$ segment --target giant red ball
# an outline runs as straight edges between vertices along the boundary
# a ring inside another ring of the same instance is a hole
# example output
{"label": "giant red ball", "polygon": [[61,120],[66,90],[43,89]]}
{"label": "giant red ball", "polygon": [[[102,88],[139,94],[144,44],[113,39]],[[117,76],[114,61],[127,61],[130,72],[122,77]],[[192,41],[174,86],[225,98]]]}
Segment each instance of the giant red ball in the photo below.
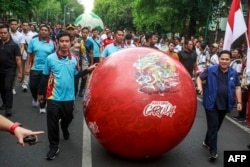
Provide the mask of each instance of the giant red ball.
{"label": "giant red ball", "polygon": [[85,119],[88,127],[96,139],[108,150],[123,157],[132,158],[136,158],[156,157],[172,149],[180,143],[186,136],[190,130],[194,121],[197,106],[196,93],[193,82],[188,73],[179,61],[173,59],[164,53],[154,49],[141,47],[137,48],[124,49],[111,55],[98,65],[98,66],[93,72],[89,81],[83,104],[85,111]]}

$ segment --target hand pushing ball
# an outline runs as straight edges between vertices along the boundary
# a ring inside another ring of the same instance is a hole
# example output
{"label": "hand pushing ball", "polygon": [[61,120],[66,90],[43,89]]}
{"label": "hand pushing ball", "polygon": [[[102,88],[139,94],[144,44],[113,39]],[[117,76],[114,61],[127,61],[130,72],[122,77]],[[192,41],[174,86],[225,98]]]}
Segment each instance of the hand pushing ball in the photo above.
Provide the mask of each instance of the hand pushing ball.
{"label": "hand pushing ball", "polygon": [[123,157],[132,158],[137,158],[156,157],[172,149],[182,141],[188,133],[192,126],[195,117],[197,104],[196,93],[192,80],[190,76],[181,63],[173,59],[162,52],[149,48],[133,48],[121,50],[113,54],[100,63],[93,72],[86,91],[83,104],[85,112],[85,117],[87,125],[93,135],[107,150]]}

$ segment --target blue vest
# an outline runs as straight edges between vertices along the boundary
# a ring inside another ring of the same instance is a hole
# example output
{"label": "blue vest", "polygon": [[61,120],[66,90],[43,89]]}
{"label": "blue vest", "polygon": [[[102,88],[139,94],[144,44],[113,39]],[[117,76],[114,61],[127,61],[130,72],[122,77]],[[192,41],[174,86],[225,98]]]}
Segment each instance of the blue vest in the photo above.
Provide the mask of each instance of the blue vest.
{"label": "blue vest", "polygon": [[[212,111],[214,110],[217,93],[217,87],[218,81],[217,77],[218,75],[219,65],[213,65],[208,68],[208,76],[206,82],[206,84],[203,97],[203,105],[206,110]],[[235,90],[237,82],[237,73],[233,68],[229,67],[228,70],[228,110],[230,111],[233,109],[234,101]]]}

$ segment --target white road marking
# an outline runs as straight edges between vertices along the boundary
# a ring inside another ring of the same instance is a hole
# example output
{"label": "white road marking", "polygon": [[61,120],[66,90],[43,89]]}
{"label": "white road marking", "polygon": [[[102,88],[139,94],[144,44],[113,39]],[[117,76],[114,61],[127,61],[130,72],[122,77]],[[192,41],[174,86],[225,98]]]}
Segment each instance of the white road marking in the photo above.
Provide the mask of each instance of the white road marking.
{"label": "white road marking", "polygon": [[[83,148],[82,163],[82,167],[92,167],[92,161],[91,144],[91,135],[89,130],[86,124],[85,120],[83,120]],[[242,125],[234,120],[228,116],[226,114],[226,119],[228,120],[246,132],[250,134],[250,130],[249,128]],[[197,100],[201,102],[203,100],[199,97],[197,97]]]}
{"label": "white road marking", "polygon": [[92,167],[92,160],[91,145],[91,137],[90,132],[86,124],[85,120],[83,120],[83,144],[82,148],[83,146],[82,157],[82,167]]}

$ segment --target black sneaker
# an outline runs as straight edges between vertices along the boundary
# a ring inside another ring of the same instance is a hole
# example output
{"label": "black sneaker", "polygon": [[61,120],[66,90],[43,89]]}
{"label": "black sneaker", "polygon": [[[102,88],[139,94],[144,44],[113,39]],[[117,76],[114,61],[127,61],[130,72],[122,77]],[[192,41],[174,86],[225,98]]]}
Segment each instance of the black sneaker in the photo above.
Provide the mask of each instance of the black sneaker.
{"label": "black sneaker", "polygon": [[47,154],[46,159],[49,160],[54,160],[56,156],[60,151],[59,148],[51,148]]}
{"label": "black sneaker", "polygon": [[0,108],[0,110],[5,110],[5,104],[3,104]]}
{"label": "black sneaker", "polygon": [[241,123],[242,122],[246,122],[246,119],[242,117],[238,118],[237,121]]}
{"label": "black sneaker", "polygon": [[67,128],[62,128],[63,136],[65,140],[68,140],[70,136],[69,132]]}
{"label": "black sneaker", "polygon": [[233,116],[233,119],[237,120],[238,119],[242,117],[238,116]]}
{"label": "black sneaker", "polygon": [[202,144],[203,146],[203,147],[207,149],[208,150],[209,150],[209,146],[208,145],[204,140]]}
{"label": "black sneaker", "polygon": [[218,154],[216,153],[211,153],[209,159],[210,161],[214,161],[218,158]]}
{"label": "black sneaker", "polygon": [[11,109],[9,108],[5,108],[5,115],[9,117],[13,116],[12,115]]}

